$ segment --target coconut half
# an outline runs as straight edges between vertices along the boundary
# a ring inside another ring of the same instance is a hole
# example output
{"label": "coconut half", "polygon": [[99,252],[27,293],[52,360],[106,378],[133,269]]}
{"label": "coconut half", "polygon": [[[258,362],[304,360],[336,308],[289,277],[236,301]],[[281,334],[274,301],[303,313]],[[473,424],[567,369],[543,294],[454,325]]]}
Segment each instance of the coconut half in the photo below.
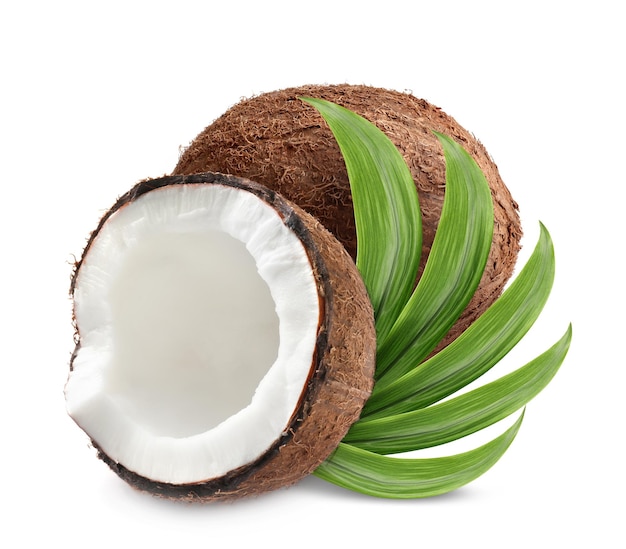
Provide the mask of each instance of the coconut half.
{"label": "coconut half", "polygon": [[433,130],[450,136],[465,148],[482,170],[490,186],[494,207],[494,235],[488,262],[477,291],[457,322],[439,346],[438,351],[457,337],[497,299],[514,270],[522,234],[517,204],[504,183],[494,162],[482,144],[453,118],[437,107],[408,93],[368,86],[342,84],[338,85],[312,85],[273,91],[239,102],[199,133],[181,155],[172,174],[188,174],[210,170],[235,174],[253,179],[275,190],[313,215],[336,236],[352,256],[356,257],[356,234],[349,181],[343,158],[329,128],[315,109],[298,99],[304,95],[335,102],[369,120],[386,134],[402,154],[412,174],[419,194],[423,232],[422,258],[418,275],[422,273],[433,242],[441,213],[445,190],[445,162],[442,150]]}
{"label": "coconut half", "polygon": [[165,178],[143,181],[118,200],[93,233],[76,267],[71,286],[77,342],[65,391],[68,413],[90,438],[102,459],[128,483],[158,495],[191,500],[233,498],[286,486],[309,474],[334,450],[360,412],[373,386],[375,339],[373,314],[362,280],[345,248],[315,219],[274,192],[245,179],[213,173]]}

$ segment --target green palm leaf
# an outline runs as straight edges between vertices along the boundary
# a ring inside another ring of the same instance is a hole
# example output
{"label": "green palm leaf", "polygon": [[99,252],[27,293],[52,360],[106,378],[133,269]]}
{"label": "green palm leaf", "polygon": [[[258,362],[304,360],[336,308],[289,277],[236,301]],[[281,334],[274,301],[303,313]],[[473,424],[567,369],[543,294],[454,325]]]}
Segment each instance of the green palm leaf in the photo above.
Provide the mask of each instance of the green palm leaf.
{"label": "green palm leaf", "polygon": [[522,422],[523,414],[514,425],[497,438],[478,448],[457,455],[434,458],[407,458],[384,456],[355,447],[342,442],[332,455],[315,470],[314,474],[322,479],[351,490],[378,497],[399,499],[420,498],[438,495],[454,490],[470,482],[483,474],[494,465],[509,447],[516,435]]}
{"label": "green palm leaf", "polygon": [[411,294],[421,255],[421,217],[416,189],[410,171],[399,152],[383,132],[361,117],[338,105],[321,99],[301,98],[318,110],[333,132],[344,158],[350,182],[354,208],[358,247],[356,264],[362,276],[375,312],[377,338],[378,342],[383,341]]}
{"label": "green palm leaf", "polygon": [[468,435],[493,424],[518,410],[532,399],[550,382],[558,370],[568,351],[571,339],[571,326],[559,341],[544,353],[519,369],[499,379],[460,396],[437,405],[393,416],[389,416],[376,419],[362,419],[353,426],[344,439],[346,443],[380,454],[407,452],[443,444]]}
{"label": "green palm leaf", "polygon": [[506,451],[519,430],[524,414],[506,432],[485,445],[460,454],[437,458],[407,459],[383,454],[411,451],[450,442],[491,425],[523,407],[550,382],[566,356],[571,339],[571,326],[555,345],[524,366],[502,378],[439,404],[433,404],[460,390],[489,370],[517,344],[538,317],[549,295],[554,277],[554,250],[549,233],[542,224],[537,245],[523,269],[499,299],[455,341],[429,359],[424,360],[456,320],[472,296],[480,280],[489,250],[493,227],[493,212],[489,187],[472,158],[454,140],[438,134],[446,159],[446,192],[442,214],[427,266],[414,292],[413,285],[421,251],[421,231],[419,206],[410,172],[393,144],[373,125],[346,109],[325,101],[306,98],[328,123],[345,158],[353,197],[358,243],[357,262],[374,306],[378,340],[376,384],[359,420],[354,424],[338,448],[313,473],[323,479],[355,491],[386,498],[419,498],[445,493],[470,482],[488,470]]}

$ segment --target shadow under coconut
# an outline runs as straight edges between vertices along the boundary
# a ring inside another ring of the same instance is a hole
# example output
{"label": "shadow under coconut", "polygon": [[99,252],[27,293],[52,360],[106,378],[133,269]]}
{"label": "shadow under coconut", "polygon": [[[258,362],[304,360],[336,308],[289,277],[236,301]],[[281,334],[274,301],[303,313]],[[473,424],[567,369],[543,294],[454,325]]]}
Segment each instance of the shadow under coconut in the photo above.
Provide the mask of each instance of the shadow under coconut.
{"label": "shadow under coconut", "polygon": [[[378,505],[382,503],[386,505],[432,505],[474,501],[481,496],[476,487],[466,486],[447,493],[426,498],[402,499],[394,499],[380,498],[345,489],[311,475],[293,485],[252,497],[216,502],[193,502],[156,497],[149,493],[138,490],[117,478],[114,486],[108,480],[106,489],[101,490],[112,508],[119,508],[121,501],[125,501],[128,508],[140,507],[145,510],[147,505],[154,513],[165,512],[171,517],[171,513],[191,520],[200,514],[205,518],[208,511],[213,516],[235,509],[239,512],[242,508],[269,504],[280,505],[281,501],[288,502],[295,497],[299,500],[309,499],[313,502],[328,499],[347,502],[358,502],[363,504]],[[120,492],[124,491],[123,498]]]}

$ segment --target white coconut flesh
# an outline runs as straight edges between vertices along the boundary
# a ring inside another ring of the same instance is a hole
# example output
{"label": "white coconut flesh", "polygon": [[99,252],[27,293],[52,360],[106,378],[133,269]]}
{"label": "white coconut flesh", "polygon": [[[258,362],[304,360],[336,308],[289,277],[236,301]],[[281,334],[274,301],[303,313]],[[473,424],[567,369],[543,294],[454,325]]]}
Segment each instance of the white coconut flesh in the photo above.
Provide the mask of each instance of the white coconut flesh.
{"label": "white coconut flesh", "polygon": [[80,343],[65,390],[68,413],[108,457],[135,473],[155,481],[176,484],[197,483],[222,476],[259,458],[284,434],[298,406],[311,371],[320,316],[319,298],[313,272],[305,247],[272,207],[248,191],[222,185],[185,184],[171,185],[145,193],[110,216],[91,243],[81,263],[74,286],[74,311]]}

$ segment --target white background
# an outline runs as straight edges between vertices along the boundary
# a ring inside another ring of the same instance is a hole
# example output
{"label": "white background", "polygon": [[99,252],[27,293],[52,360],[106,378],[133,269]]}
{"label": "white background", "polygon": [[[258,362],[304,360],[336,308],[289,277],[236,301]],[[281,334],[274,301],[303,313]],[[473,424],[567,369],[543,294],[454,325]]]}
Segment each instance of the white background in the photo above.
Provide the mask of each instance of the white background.
{"label": "white background", "polygon": [[[0,232],[2,255],[0,368],[2,510],[1,547],[190,547],[246,544],[279,547],[549,547],[624,547],[624,438],[623,267],[625,106],[623,15],[616,0],[501,2],[366,1],[75,2],[3,1],[0,8]],[[345,82],[409,90],[444,109],[485,143],[520,206],[526,234],[524,254],[533,247],[538,219],[546,224],[555,241],[558,273],[553,293],[539,322],[497,374],[524,363],[559,338],[571,320],[575,339],[565,364],[548,388],[530,403],[520,434],[500,462],[480,479],[447,496],[415,501],[386,501],[350,493],[311,477],[292,488],[234,504],[191,506],[162,501],[131,490],[95,458],[85,436],[64,413],[63,390],[73,343],[68,290],[72,262],[103,212],[137,180],[171,172],[182,146],[241,97],[299,84]]]}

